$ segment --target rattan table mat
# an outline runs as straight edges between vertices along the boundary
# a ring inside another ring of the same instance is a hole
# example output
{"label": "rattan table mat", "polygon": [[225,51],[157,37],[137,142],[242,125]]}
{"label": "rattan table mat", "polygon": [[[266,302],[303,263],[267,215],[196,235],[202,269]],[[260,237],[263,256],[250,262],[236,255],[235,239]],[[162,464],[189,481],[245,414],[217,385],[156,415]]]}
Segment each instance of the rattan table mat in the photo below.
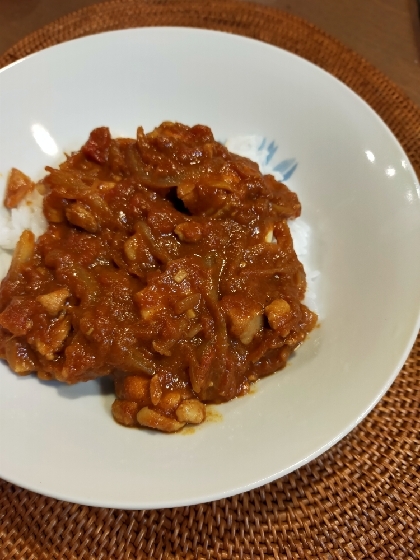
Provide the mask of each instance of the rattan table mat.
{"label": "rattan table mat", "polygon": [[[249,559],[253,558],[298,559],[420,559],[420,337],[404,367],[389,391],[364,421],[332,449],[294,473],[256,490],[227,499],[191,507],[145,511],[129,511],[80,506],[41,496],[0,480],[0,559],[89,559],[186,558]],[[420,176],[420,110],[390,81],[361,57],[315,27],[293,16],[263,6],[224,0],[168,0],[114,0],[86,8],[62,18],[29,35],[0,57],[0,67],[38,50],[76,37],[108,30],[140,26],[168,25],[189,26],[222,30],[256,38],[289,50],[322,67],[344,82],[369,103],[396,135]]]}

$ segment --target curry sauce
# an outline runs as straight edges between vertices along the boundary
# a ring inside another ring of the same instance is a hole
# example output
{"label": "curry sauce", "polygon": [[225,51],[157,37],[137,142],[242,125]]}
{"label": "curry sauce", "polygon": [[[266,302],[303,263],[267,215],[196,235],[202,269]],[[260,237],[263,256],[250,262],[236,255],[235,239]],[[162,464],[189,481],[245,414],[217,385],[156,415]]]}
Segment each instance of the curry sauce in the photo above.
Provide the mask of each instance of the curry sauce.
{"label": "curry sauce", "polygon": [[[269,175],[263,176],[254,162],[233,154],[215,140],[209,127],[199,125],[192,127],[166,122],[147,135],[139,127],[136,139],[112,138],[107,127],[94,129],[85,145],[57,168],[46,167],[47,175],[36,187],[44,193],[44,212],[49,227],[37,241],[29,230],[23,233],[17,245],[9,272],[0,287],[0,356],[21,376],[35,371],[40,379],[55,379],[71,384],[106,375],[114,377],[116,398],[112,408],[114,418],[123,425],[150,427],[175,432],[188,423],[201,423],[205,417],[205,403],[219,403],[247,393],[253,382],[284,367],[290,355],[315,325],[317,317],[303,303],[306,287],[305,272],[296,255],[287,221],[301,215],[298,196]],[[6,199],[12,205],[34,186],[16,173],[10,177]]]}

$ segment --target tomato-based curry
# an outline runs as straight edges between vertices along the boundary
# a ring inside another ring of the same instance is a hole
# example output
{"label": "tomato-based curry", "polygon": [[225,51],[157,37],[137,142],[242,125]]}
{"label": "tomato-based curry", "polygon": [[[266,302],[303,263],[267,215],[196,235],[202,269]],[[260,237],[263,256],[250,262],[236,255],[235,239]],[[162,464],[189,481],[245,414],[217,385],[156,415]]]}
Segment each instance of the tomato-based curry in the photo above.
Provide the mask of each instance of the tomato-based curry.
{"label": "tomato-based curry", "polygon": [[[192,127],[165,122],[148,135],[139,127],[136,139],[112,138],[106,127],[94,129],[85,145],[56,169],[46,167],[47,175],[36,188],[44,192],[44,212],[49,227],[37,241],[31,231],[24,231],[17,245],[10,269],[0,288],[0,355],[18,375],[36,372],[40,379],[55,379],[71,384],[106,375],[114,376],[116,397],[112,410],[115,419],[123,425],[152,427],[165,431],[177,431],[187,423],[201,423],[205,418],[205,403],[223,402],[248,392],[251,383],[285,366],[288,358],[316,323],[316,316],[302,303],[306,288],[305,273],[295,253],[287,221],[300,215],[300,204],[296,195],[271,176],[263,176],[255,163],[233,154],[214,139],[210,129],[200,125]],[[33,186],[28,178],[16,171],[11,174],[6,199],[10,208]]]}

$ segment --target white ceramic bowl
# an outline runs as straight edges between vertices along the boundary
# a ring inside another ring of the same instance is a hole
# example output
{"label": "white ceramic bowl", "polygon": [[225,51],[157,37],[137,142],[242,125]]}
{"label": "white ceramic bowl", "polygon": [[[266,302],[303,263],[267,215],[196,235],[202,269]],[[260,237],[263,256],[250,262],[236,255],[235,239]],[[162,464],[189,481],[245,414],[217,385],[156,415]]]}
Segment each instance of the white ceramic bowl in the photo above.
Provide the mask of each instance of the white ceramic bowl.
{"label": "white ceramic bowl", "polygon": [[295,157],[299,166],[287,185],[298,192],[303,206],[303,216],[312,228],[312,260],[321,273],[318,297],[324,319],[285,370],[258,383],[253,394],[217,408],[221,421],[204,423],[190,435],[171,435],[121,428],[110,416],[112,397],[107,381],[70,387],[16,376],[3,364],[0,369],[0,477],[47,495],[79,503],[127,508],[156,508],[205,502],[251,489],[285,474],[320,454],[349,432],[371,409],[393,381],[410,350],[418,330],[420,302],[420,187],[407,157],[383,121],[347,87],[317,67],[289,53],[263,43],[222,33],[178,28],[146,28],[97,35],[53,47],[10,66],[0,73],[0,178],[2,186],[12,165],[39,179],[46,164],[56,164],[65,152],[78,148],[95,126],[108,125],[114,135],[134,135],[138,124],[149,130],[164,120],[175,120],[188,124],[202,123],[211,126],[217,138],[256,133],[278,143],[277,161]]}

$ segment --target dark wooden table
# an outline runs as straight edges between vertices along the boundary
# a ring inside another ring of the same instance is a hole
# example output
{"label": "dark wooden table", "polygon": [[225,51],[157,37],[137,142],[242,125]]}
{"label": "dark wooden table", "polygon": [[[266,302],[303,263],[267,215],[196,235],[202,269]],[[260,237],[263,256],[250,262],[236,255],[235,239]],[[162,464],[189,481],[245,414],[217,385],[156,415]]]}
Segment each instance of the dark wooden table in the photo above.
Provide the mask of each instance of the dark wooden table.
{"label": "dark wooden table", "polygon": [[[396,83],[420,106],[420,27],[417,0],[255,0],[259,3],[276,7],[300,16],[313,23],[362,55]],[[59,17],[82,7],[94,4],[98,0],[0,0],[0,53],[31,32]]]}

